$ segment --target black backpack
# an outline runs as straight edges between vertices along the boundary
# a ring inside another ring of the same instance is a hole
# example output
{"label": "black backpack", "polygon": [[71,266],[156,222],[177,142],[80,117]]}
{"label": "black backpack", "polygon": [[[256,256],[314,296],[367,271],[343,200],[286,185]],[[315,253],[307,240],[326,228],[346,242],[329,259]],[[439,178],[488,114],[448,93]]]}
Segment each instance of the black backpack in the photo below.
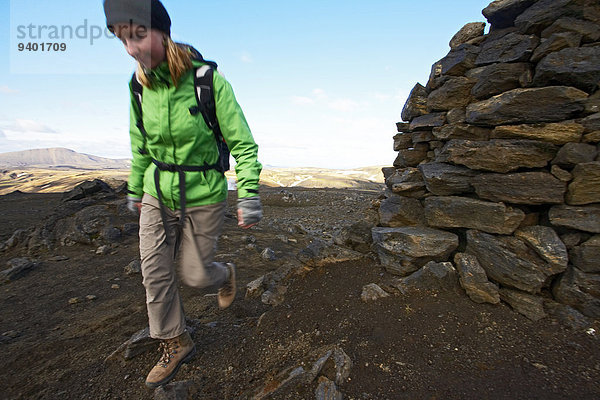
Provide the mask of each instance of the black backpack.
{"label": "black backpack", "polygon": [[[204,60],[201,54],[191,46],[185,46],[192,54],[192,59],[206,63],[201,67],[194,69],[194,79],[195,95],[197,102],[197,106],[189,107],[190,114],[195,115],[201,113],[206,124],[214,133],[219,155],[218,163],[203,166],[204,169],[215,169],[222,173],[224,173],[230,169],[229,159],[230,157],[230,152],[221,132],[216,113],[213,84],[213,73],[217,68],[217,64],[212,61]],[[143,146],[137,149],[142,154],[147,154],[145,147],[147,134],[143,125],[142,110],[142,101],[143,85],[137,80],[135,72],[131,79],[131,85],[139,112],[140,117],[136,124],[143,136]]]}

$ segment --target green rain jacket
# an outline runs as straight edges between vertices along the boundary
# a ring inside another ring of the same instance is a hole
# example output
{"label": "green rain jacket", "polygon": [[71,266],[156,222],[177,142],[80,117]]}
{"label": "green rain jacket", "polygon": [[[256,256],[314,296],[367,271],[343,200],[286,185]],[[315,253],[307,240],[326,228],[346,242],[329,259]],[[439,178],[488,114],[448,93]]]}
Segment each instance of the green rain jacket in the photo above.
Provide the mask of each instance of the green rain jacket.
{"label": "green rain jacket", "polygon": [[[133,156],[128,184],[129,195],[141,198],[144,192],[158,198],[154,181],[155,166],[151,159],[170,164],[202,166],[205,162],[210,165],[215,163],[219,157],[215,136],[206,124],[201,114],[191,115],[189,108],[197,105],[194,89],[193,71],[204,64],[193,60],[194,68],[183,75],[177,87],[173,84],[167,63],[164,62],[151,71],[152,89],[144,87],[142,101],[143,124],[147,134],[145,146],[147,154],[142,154],[137,150],[145,147],[142,134],[136,125],[139,115],[133,92],[130,85],[131,104],[130,123],[130,137]],[[254,140],[241,108],[236,100],[231,86],[222,75],[215,71],[213,78],[217,118],[224,138],[236,163],[235,169],[237,178],[238,198],[257,196],[260,174],[262,167],[257,158],[258,147]],[[224,175],[216,170],[212,169],[204,172],[185,172],[186,207],[213,204],[224,201],[227,196],[227,181]],[[179,177],[176,172],[160,171],[160,186],[163,204],[173,210],[180,209]]]}

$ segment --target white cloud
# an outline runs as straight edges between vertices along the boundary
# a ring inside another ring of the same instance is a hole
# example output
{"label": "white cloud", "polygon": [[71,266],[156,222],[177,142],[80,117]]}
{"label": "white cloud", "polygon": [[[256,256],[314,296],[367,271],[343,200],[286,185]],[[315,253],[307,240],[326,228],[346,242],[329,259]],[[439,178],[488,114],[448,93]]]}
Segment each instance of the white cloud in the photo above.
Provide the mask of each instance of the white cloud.
{"label": "white cloud", "polygon": [[292,96],[291,99],[294,104],[299,105],[305,105],[314,104],[315,102],[315,100],[311,98],[303,96]]}
{"label": "white cloud", "polygon": [[340,98],[341,99],[336,99],[328,103],[328,107],[334,110],[345,112],[356,110],[359,106],[359,104],[353,100],[352,99],[348,99]]}
{"label": "white cloud", "polygon": [[5,127],[5,129],[17,132],[28,132],[47,133],[51,133],[53,134],[58,132],[48,126],[32,120],[16,119],[12,126],[9,127]]}
{"label": "white cloud", "polygon": [[0,86],[0,93],[5,94],[14,94],[19,93],[19,91],[14,89],[12,89],[6,86]]}
{"label": "white cloud", "polygon": [[315,97],[321,99],[326,97],[325,91],[324,90],[319,88],[315,88],[312,92]]}
{"label": "white cloud", "polygon": [[243,52],[240,57],[240,60],[244,63],[253,63],[253,59],[251,55],[247,52]]}

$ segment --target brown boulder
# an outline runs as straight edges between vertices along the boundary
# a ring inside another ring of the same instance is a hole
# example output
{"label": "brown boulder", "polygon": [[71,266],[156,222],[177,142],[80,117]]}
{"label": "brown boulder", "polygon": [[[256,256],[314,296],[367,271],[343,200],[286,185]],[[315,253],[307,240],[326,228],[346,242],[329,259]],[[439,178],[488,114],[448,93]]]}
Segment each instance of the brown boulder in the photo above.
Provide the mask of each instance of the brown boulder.
{"label": "brown boulder", "polygon": [[472,169],[505,173],[516,170],[522,167],[533,168],[545,167],[554,157],[557,151],[556,147],[551,144],[537,141],[525,140],[509,140],[495,139],[488,141],[451,140],[446,144],[436,159],[436,161],[460,164]]}
{"label": "brown boulder", "polygon": [[584,129],[583,125],[572,121],[563,121],[565,122],[551,123],[528,124],[514,125],[509,125],[497,126],[490,137],[494,138],[507,139],[513,138],[539,140],[559,145],[565,144],[569,142],[580,142]]}
{"label": "brown boulder", "polygon": [[499,63],[477,68],[467,71],[466,76],[477,80],[477,83],[472,87],[471,94],[477,99],[485,99],[502,93],[512,89],[528,86],[531,83],[533,75],[532,68],[529,63]]}
{"label": "brown boulder", "polygon": [[585,91],[591,93],[597,89],[600,78],[600,46],[594,47],[568,48],[550,54],[542,59],[537,65],[533,81],[534,86],[550,86],[554,85],[571,86]]}
{"label": "brown boulder", "polygon": [[482,125],[501,125],[525,123],[556,122],[569,119],[585,109],[582,102],[588,97],[587,93],[573,87],[561,86],[549,86],[551,87],[514,89],[483,101],[471,104],[467,108],[467,123]]}
{"label": "brown boulder", "polygon": [[505,234],[512,234],[522,222],[525,216],[521,210],[508,207],[502,203],[496,203],[463,197],[451,196],[433,196],[425,199],[424,203],[425,207],[425,215],[427,223],[430,227],[445,228],[470,228],[492,233]]}
{"label": "brown boulder", "polygon": [[600,164],[599,160],[594,162],[578,164],[572,171],[573,181],[568,185],[567,204],[574,205],[581,205],[595,203],[600,203]]}
{"label": "brown boulder", "polygon": [[475,61],[475,66],[480,66],[498,63],[523,62],[527,62],[540,43],[540,39],[534,35],[524,35],[514,32],[495,40],[488,40],[483,44],[480,52]]}
{"label": "brown boulder", "polygon": [[562,204],[564,201],[564,196],[566,189],[566,184],[547,172],[521,172],[523,173],[501,174],[481,174],[473,178],[471,182],[477,194],[481,199],[519,204],[539,205],[544,204]]}
{"label": "brown boulder", "polygon": [[492,25],[492,29],[499,29],[513,26],[516,18],[535,2],[537,0],[495,0],[490,3],[482,12],[488,21]]}
{"label": "brown boulder", "polygon": [[463,44],[473,39],[478,37],[483,36],[486,23],[484,22],[472,22],[465,25],[453,36],[449,43],[452,50]]}

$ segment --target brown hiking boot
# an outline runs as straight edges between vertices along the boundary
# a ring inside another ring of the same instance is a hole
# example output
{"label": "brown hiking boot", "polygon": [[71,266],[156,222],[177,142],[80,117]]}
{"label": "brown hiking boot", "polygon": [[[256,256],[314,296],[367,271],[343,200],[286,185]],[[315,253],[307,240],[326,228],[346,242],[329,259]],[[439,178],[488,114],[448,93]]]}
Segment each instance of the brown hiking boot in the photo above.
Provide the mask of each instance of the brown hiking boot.
{"label": "brown hiking boot", "polygon": [[236,276],[235,265],[231,263],[226,263],[229,273],[228,279],[224,283],[218,291],[218,304],[221,309],[224,309],[230,306],[234,300],[236,293]]}
{"label": "brown hiking boot", "polygon": [[145,382],[148,387],[153,388],[166,384],[173,378],[182,364],[190,361],[196,353],[195,345],[187,331],[174,339],[161,340],[160,347],[163,353],[160,359],[150,372],[147,377]]}

